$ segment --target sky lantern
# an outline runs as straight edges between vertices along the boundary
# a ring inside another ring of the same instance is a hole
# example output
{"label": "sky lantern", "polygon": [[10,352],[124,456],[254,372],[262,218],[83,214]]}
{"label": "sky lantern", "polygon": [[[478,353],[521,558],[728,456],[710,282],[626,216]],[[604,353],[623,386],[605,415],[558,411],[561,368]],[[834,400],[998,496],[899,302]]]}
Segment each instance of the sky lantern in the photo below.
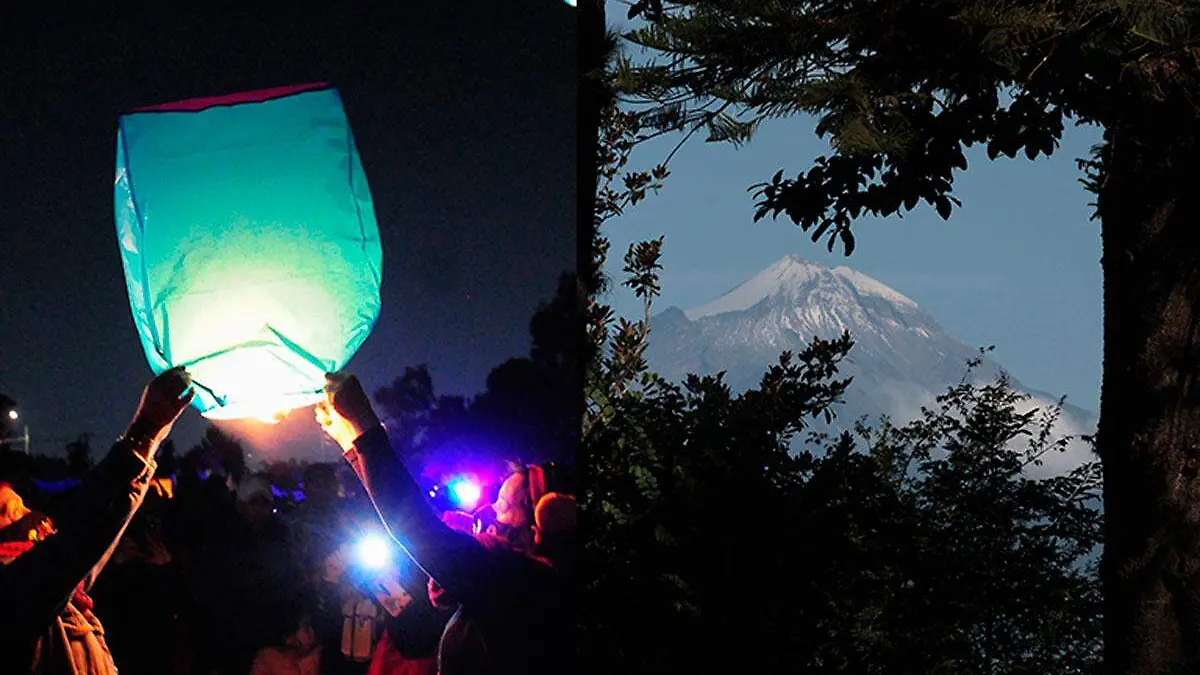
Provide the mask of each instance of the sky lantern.
{"label": "sky lantern", "polygon": [[209,419],[270,419],[321,400],[325,372],[342,369],[368,337],[379,315],[382,253],[371,193],[338,92],[324,83],[189,100],[135,110],[120,116],[116,152],[115,205],[116,229],[134,321],[151,368],[157,374],[181,364],[187,367],[196,385],[195,406]]}

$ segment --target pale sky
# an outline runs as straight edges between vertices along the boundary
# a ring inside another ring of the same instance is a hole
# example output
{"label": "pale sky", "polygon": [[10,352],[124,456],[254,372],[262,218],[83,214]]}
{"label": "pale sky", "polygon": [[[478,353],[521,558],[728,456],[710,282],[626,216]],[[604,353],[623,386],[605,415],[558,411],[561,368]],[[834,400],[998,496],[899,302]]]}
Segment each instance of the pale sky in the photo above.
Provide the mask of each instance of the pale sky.
{"label": "pale sky", "polygon": [[[875,278],[916,301],[950,333],[971,346],[996,345],[995,358],[1026,386],[1057,395],[1066,394],[1070,403],[1098,411],[1101,364],[1101,287],[1099,224],[1089,220],[1092,196],[1083,190],[1075,162],[1101,139],[1095,128],[1070,128],[1053,158],[988,160],[982,148],[968,150],[969,169],[957,176],[955,194],[964,204],[947,223],[924,205],[902,218],[865,218],[856,223],[857,251],[848,259],[837,249],[831,254],[788,220],[753,222],[753,199],[747,188],[783,169],[786,176],[804,170],[827,146],[813,135],[811,118],[794,118],[764,125],[753,143],[740,149],[705,142],[699,133],[674,157],[664,190],[608,223],[607,232],[613,243],[609,273],[619,277],[621,256],[630,242],[665,235],[663,289],[656,311],[675,305],[684,309],[709,302],[789,253],[830,266],[844,264]],[[669,137],[643,147],[632,157],[631,168],[648,167],[664,158],[677,139]],[[641,313],[639,301],[620,289],[609,298],[619,315],[634,317]]]}

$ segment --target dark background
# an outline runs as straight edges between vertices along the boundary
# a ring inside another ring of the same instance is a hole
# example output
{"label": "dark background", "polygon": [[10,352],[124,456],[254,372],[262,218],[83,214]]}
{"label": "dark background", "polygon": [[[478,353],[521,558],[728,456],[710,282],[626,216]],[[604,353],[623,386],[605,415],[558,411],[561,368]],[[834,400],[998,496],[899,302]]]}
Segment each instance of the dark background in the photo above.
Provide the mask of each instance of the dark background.
{"label": "dark background", "polygon": [[[314,81],[331,81],[342,94],[371,186],[384,248],[383,310],[375,331],[350,366],[371,390],[392,381],[407,366],[428,362],[440,393],[475,394],[494,365],[529,351],[528,321],[540,303],[551,300],[559,274],[575,269],[575,10],[560,0],[525,0],[519,3],[470,1],[453,3],[339,2],[325,8],[267,3],[231,10],[221,3],[194,9],[169,9],[162,3],[127,3],[66,9],[66,3],[40,3],[0,10],[0,392],[16,399],[31,431],[34,452],[59,454],[65,442],[82,432],[93,432],[101,449],[123,429],[150,374],[133,325],[115,235],[112,196],[116,118],[125,109],[187,98]],[[319,454],[321,437],[305,410],[277,427],[237,422],[229,426],[267,458]],[[194,409],[187,411],[175,434],[182,451],[197,439],[205,424]]]}

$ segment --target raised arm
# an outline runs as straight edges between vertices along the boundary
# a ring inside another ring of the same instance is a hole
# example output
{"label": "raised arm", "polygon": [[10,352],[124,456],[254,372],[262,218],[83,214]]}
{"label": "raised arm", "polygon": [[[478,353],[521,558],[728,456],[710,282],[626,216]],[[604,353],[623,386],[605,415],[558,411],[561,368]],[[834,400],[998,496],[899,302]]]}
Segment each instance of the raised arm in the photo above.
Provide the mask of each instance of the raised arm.
{"label": "raised arm", "polygon": [[0,641],[25,639],[47,627],[82,580],[88,586],[112,552],[146,494],[155,469],[154,454],[192,397],[190,378],[184,369],[174,369],[155,378],[145,389],[137,412],[127,431],[97,466],[87,476],[55,522],[56,532],[0,570],[0,606],[19,610],[0,612]]}
{"label": "raised arm", "polygon": [[351,463],[389,533],[414,562],[441,585],[460,598],[471,597],[489,578],[488,552],[471,536],[454,531],[443,523],[426,500],[419,486],[393,451],[384,429],[357,379],[343,374],[330,374],[327,401],[317,407],[317,418],[323,429],[342,447],[345,459]]}

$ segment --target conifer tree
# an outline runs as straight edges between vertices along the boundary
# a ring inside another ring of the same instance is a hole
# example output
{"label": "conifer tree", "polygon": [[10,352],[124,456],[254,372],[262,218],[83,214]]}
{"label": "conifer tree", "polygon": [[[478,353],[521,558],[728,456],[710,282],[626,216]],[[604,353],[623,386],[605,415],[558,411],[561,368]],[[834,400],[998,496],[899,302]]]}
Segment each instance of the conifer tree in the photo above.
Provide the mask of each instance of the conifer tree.
{"label": "conifer tree", "polygon": [[902,215],[924,203],[948,220],[959,204],[953,193],[954,176],[968,167],[964,148],[984,145],[990,158],[1053,154],[1068,123],[1101,126],[1104,141],[1079,163],[1082,183],[1093,193],[1103,248],[1104,366],[1097,450],[1104,468],[1105,663],[1110,674],[1200,673],[1200,467],[1200,404],[1195,375],[1200,365],[1200,194],[1194,183],[1200,171],[1200,5],[1190,0],[932,0],[924,3],[905,0],[640,0],[629,11],[647,21],[627,37],[652,55],[624,58],[613,71],[617,90],[641,112],[637,119],[656,133],[705,134],[714,142],[746,143],[761,120],[810,114],[832,150],[807,167],[788,167],[754,187],[756,218],[785,218],[830,247],[853,252],[855,220],[866,215]]}

